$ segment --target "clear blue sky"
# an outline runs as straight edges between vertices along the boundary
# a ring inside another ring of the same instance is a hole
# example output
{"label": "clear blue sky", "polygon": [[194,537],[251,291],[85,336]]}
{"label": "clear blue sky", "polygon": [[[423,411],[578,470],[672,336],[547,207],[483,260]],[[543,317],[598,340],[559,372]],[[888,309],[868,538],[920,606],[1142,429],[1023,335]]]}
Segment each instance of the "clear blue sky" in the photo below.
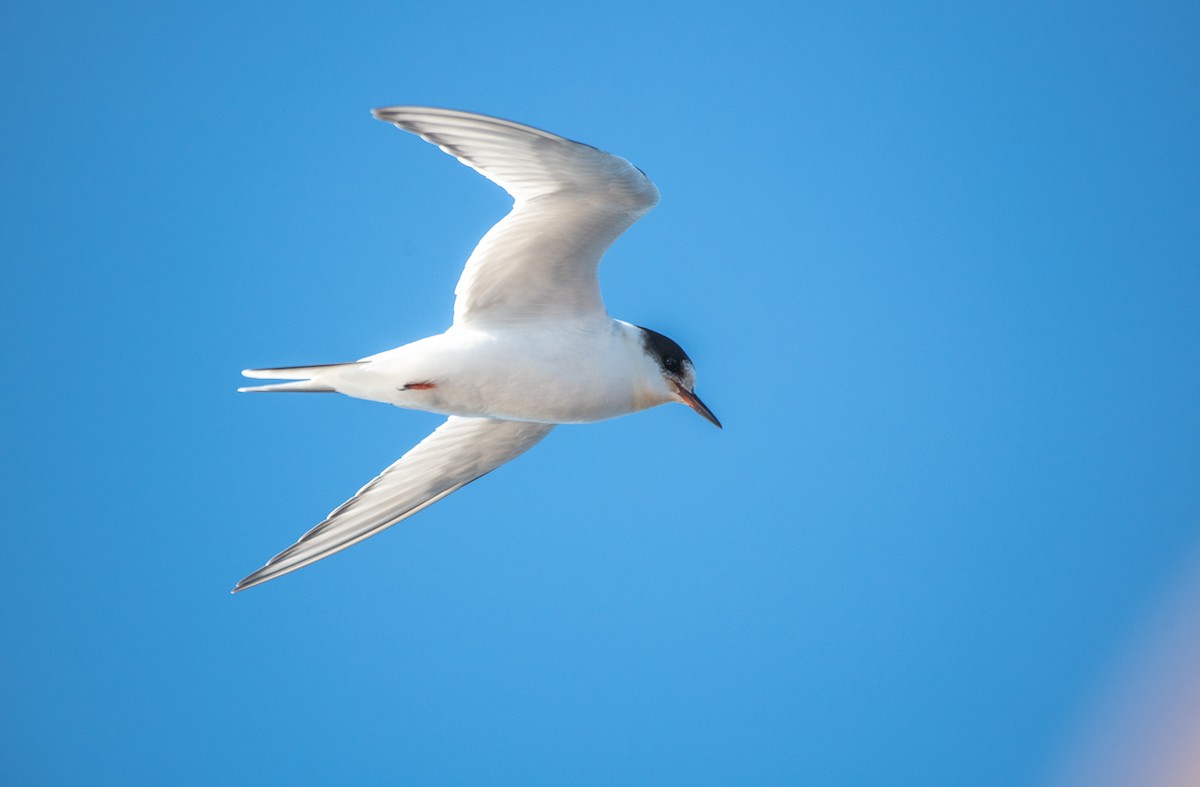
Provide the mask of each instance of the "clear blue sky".
{"label": "clear blue sky", "polygon": [[[17,3],[0,26],[2,219],[6,548],[1,559],[0,781],[16,784],[609,784],[1030,785],[1054,770],[1139,628],[1200,547],[1200,8],[1195,3],[993,2],[765,4],[527,3]],[[681,406],[557,432],[527,455],[395,529],[303,571],[231,598],[228,589],[431,430],[440,418],[337,397],[235,395],[242,367],[349,360],[440,331],[449,323],[453,285],[473,244],[509,207],[504,193],[428,145],[370,118],[369,108],[417,102],[504,115],[630,158],[660,185],[662,205],[619,241],[600,272],[611,313],[675,337],[698,363],[701,394],[727,426],[721,433]]]}

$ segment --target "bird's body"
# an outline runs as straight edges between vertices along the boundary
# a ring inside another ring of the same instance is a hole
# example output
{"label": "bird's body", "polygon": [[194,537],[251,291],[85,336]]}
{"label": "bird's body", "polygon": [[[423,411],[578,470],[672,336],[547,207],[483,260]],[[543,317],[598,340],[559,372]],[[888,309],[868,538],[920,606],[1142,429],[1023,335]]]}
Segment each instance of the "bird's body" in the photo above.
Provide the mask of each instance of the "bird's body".
{"label": "bird's body", "polygon": [[449,420],[288,549],[239,583],[235,591],[259,584],[327,556],[404,519],[522,453],[545,436],[556,424],[585,423],[616,417],[672,401],[685,403],[716,425],[721,425],[694,393],[694,369],[686,353],[668,337],[608,316],[600,296],[597,269],[602,255],[617,236],[658,202],[658,190],[640,170],[618,157],[530,127],[480,115],[423,107],[390,107],[373,114],[434,143],[506,189],[516,200],[512,212],[486,234],[470,257],[458,285],[453,324],[446,332],[352,362],[316,366],[245,370],[249,378],[289,381],[240,389],[244,391],[340,392],[352,397],[448,415]]}
{"label": "bird's body", "polygon": [[270,374],[293,379],[305,368],[312,375],[306,381],[244,390],[331,390],[357,398],[387,403],[404,408],[468,417],[493,417],[557,424],[593,422],[628,414],[671,401],[675,395],[658,382],[662,374],[645,354],[641,329],[619,320],[601,319],[483,327],[454,326],[445,332],[350,363],[291,369],[251,371],[255,376]]}

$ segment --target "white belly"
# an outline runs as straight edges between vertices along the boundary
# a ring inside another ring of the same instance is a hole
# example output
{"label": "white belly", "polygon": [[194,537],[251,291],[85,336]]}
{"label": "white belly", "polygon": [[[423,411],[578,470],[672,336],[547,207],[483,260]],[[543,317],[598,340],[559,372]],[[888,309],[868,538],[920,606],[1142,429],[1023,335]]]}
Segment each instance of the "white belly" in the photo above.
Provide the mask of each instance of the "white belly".
{"label": "white belly", "polygon": [[537,330],[477,330],[460,328],[364,359],[364,363],[339,371],[335,378],[321,380],[347,395],[425,411],[462,416],[486,416],[555,423],[579,423],[608,419],[667,401],[646,383],[645,354],[619,322],[594,325],[538,326]]}

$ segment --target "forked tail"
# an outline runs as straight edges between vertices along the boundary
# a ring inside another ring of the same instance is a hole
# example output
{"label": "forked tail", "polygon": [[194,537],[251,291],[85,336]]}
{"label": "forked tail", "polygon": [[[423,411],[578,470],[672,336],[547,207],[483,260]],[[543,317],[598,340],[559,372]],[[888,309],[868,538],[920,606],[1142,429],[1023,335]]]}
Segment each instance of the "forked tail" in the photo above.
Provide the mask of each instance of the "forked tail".
{"label": "forked tail", "polygon": [[243,376],[254,379],[287,380],[292,381],[266,385],[242,387],[237,390],[240,392],[311,392],[318,393],[335,392],[336,389],[322,382],[320,378],[329,372],[355,366],[362,362],[355,362],[319,365],[242,370]]}

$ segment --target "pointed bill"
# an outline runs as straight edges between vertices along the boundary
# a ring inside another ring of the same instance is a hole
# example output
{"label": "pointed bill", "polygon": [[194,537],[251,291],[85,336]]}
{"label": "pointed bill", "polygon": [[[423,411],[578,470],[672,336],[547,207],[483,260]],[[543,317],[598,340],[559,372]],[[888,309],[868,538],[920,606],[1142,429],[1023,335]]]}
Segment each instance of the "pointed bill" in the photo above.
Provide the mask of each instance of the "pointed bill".
{"label": "pointed bill", "polygon": [[693,391],[689,391],[677,386],[677,390],[680,400],[707,420],[719,428],[723,428],[721,423],[713,413],[700,399]]}

